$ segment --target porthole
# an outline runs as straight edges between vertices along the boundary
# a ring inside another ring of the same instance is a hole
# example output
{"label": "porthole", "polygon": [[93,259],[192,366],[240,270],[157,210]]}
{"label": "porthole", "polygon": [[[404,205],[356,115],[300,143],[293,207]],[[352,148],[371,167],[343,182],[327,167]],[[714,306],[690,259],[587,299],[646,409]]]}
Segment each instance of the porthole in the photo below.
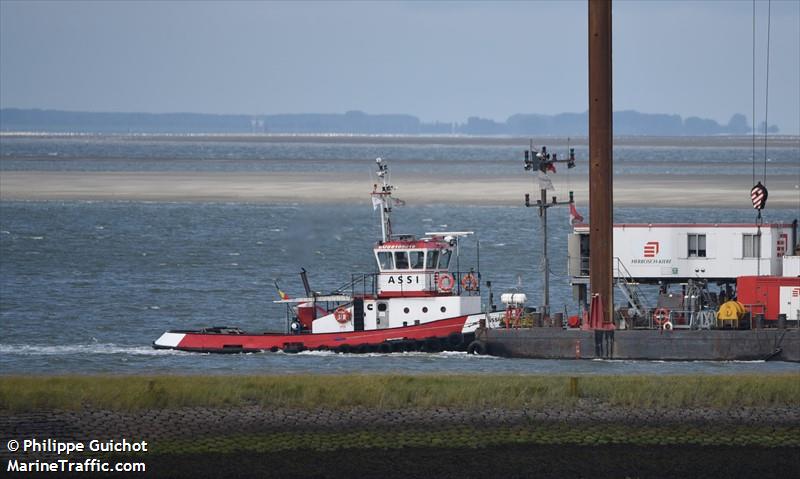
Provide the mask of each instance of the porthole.
{"label": "porthole", "polygon": [[443,305],[440,309],[440,310],[442,313],[446,312],[446,307],[444,306]]}
{"label": "porthole", "polygon": [[422,310],[423,313],[427,313],[428,312],[428,308],[427,307],[423,307]]}
{"label": "porthole", "polygon": [[379,303],[378,306],[378,311],[379,311],[383,312],[387,310],[387,304],[385,303]]}
{"label": "porthole", "polygon": [[404,311],[405,314],[407,314],[411,311],[410,310],[408,307],[405,307],[403,311]]}

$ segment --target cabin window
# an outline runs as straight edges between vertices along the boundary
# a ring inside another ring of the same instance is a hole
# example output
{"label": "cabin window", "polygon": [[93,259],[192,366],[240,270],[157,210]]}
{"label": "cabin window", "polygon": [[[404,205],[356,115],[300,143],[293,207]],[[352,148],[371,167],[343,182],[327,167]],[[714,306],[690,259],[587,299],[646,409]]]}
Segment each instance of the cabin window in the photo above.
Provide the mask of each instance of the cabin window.
{"label": "cabin window", "polygon": [[404,251],[399,251],[395,253],[395,266],[397,270],[404,269],[409,269],[408,253]]}
{"label": "cabin window", "polygon": [[412,269],[423,269],[425,262],[425,252],[418,250],[416,251],[410,251],[410,263]]}
{"label": "cabin window", "polygon": [[688,257],[706,257],[706,234],[688,234]]}
{"label": "cabin window", "polygon": [[755,234],[743,234],[743,244],[742,257],[747,258],[753,258],[760,257],[760,239],[759,235]]}
{"label": "cabin window", "polygon": [[426,268],[429,269],[434,269],[436,268],[439,256],[439,250],[429,250],[427,255]]}
{"label": "cabin window", "polygon": [[378,255],[378,259],[379,265],[381,270],[389,270],[394,269],[392,258],[392,252],[378,252],[377,257]]}
{"label": "cabin window", "polygon": [[439,263],[438,267],[445,270],[448,268],[451,255],[451,250],[442,250],[440,254]]}

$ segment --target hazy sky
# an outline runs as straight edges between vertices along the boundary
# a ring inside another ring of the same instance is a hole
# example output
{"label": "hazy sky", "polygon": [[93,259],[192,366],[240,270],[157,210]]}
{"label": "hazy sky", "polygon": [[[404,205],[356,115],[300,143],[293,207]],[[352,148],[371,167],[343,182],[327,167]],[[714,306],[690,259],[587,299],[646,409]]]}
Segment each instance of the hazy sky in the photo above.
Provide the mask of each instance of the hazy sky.
{"label": "hazy sky", "polygon": [[[94,111],[192,112],[253,114],[362,111],[370,113],[411,113],[425,120],[462,121],[473,115],[502,121],[513,113],[581,112],[587,110],[587,2],[322,2],[126,2],[16,1],[0,0],[0,106]],[[615,1],[614,6],[614,108],[705,117],[726,123],[733,113],[752,113],[752,1]],[[780,126],[783,133],[800,133],[800,0],[772,0],[769,122]],[[763,121],[767,1],[757,1],[757,122]]]}

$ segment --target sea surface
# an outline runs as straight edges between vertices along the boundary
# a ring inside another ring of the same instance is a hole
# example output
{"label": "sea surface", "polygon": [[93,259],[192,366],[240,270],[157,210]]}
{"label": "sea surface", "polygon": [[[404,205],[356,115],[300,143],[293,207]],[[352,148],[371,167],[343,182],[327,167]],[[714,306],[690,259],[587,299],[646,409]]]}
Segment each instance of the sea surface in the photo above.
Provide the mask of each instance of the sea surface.
{"label": "sea surface", "polygon": [[[71,201],[7,201],[0,196],[0,374],[97,373],[149,373],[288,374],[364,372],[527,374],[632,374],[641,373],[696,374],[800,372],[797,364],[770,362],[551,361],[472,357],[462,353],[369,355],[337,355],[332,353],[209,355],[153,350],[150,345],[164,330],[226,325],[251,330],[285,330],[286,308],[277,304],[276,282],[292,297],[303,293],[298,273],[305,267],[314,291],[330,292],[350,280],[351,274],[375,271],[371,247],[381,230],[371,203],[314,205],[203,202]],[[345,144],[160,141],[109,139],[0,138],[0,172],[15,170],[70,171],[328,171],[363,174],[366,183],[376,155],[391,159],[393,168],[445,174],[452,169],[476,175],[506,167],[513,174],[521,173],[519,148],[490,145]],[[411,204],[394,209],[395,232],[419,234],[435,230],[475,231],[475,236],[461,244],[459,269],[480,268],[483,281],[492,280],[496,298],[504,291],[518,287],[537,305],[541,298],[540,220],[532,209],[517,207]],[[750,149],[736,148],[726,154],[710,148],[623,147],[619,167],[630,174],[665,171],[713,175],[713,162],[730,164],[738,156],[747,160],[728,168],[739,174],[751,174]],[[616,208],[616,222],[751,222],[754,211],[700,207],[693,209],[653,208]],[[554,311],[576,312],[566,274],[567,215],[550,212],[551,302]],[[785,149],[776,152],[768,174],[800,174],[797,150]],[[792,222],[800,210],[765,210],[767,222]],[[586,175],[585,166],[578,166],[571,174]],[[695,160],[708,158],[706,166],[698,167]]]}
{"label": "sea surface", "polygon": [[[395,171],[402,174],[473,175],[522,175],[522,155],[528,144],[512,145],[489,142],[483,144],[467,139],[462,143],[456,138],[445,139],[439,144],[429,138],[416,144],[413,137],[387,137],[376,142],[374,138],[360,141],[358,137],[335,136],[327,144],[318,138],[307,141],[261,141],[257,139],[220,137],[203,137],[193,141],[191,137],[113,136],[98,135],[68,138],[56,136],[0,137],[0,171],[112,171],[235,172],[345,172],[368,179],[373,165],[367,161],[379,157],[390,159]],[[791,146],[770,147],[765,153],[760,145],[753,151],[751,147],[709,146],[618,146],[614,148],[614,174],[735,175],[753,175],[753,156],[758,174],[763,173],[766,157],[767,177],[781,175],[800,176],[800,140]],[[558,164],[559,173],[584,178],[588,171],[588,149],[585,145],[574,145],[577,160],[575,168],[570,170]],[[564,160],[568,155],[568,148],[560,144],[548,149]]]}

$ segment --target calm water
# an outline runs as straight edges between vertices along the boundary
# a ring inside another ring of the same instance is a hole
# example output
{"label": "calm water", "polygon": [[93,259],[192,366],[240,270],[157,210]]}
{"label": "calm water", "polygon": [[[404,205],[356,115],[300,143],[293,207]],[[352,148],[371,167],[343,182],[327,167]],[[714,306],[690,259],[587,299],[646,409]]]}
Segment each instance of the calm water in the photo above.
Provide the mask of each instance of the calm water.
{"label": "calm water", "polygon": [[[380,229],[367,197],[362,205],[273,205],[238,203],[72,202],[0,201],[0,369],[4,373],[106,372],[332,373],[368,371],[518,373],[710,373],[799,371],[797,365],[782,363],[672,363],[621,361],[548,361],[477,358],[455,353],[354,356],[326,354],[285,355],[268,353],[232,356],[204,355],[152,350],[149,344],[164,330],[230,324],[251,330],[284,329],[285,308],[274,304],[276,279],[290,296],[303,293],[297,274],[302,266],[309,271],[312,289],[328,292],[349,280],[351,273],[373,271],[371,247]],[[448,229],[476,231],[480,247],[480,267],[484,279],[493,281],[496,294],[519,284],[535,304],[539,302],[541,285],[539,221],[532,209],[509,207],[411,205],[395,209],[395,231],[412,233]],[[99,156],[115,157],[113,161],[76,159],[63,163],[78,169],[104,168],[145,169],[159,165],[171,169],[200,169],[218,160],[190,157],[185,162],[144,160],[137,146],[113,144],[92,146]],[[617,221],[702,222],[752,221],[752,210],[678,209],[628,209],[615,210]],[[551,302],[555,310],[574,309],[566,275],[567,214],[551,213]],[[327,145],[292,145],[294,155],[348,172],[352,162],[325,162]],[[60,160],[6,160],[21,145],[3,140],[3,169],[16,169],[15,164],[56,170]],[[223,160],[226,169],[241,165],[297,169],[296,159]],[[400,158],[438,158],[440,147],[408,145],[393,147]],[[381,145],[353,145],[365,174],[372,156],[386,155]],[[478,242],[465,242],[460,256],[461,270],[477,266]],[[479,158],[485,147],[458,147],[469,152],[437,159],[441,163],[461,164],[462,157]],[[792,221],[798,212],[789,210],[767,210],[766,221]],[[194,152],[210,146],[181,142],[182,147]],[[25,149],[51,148],[25,139]],[[671,153],[677,159],[685,152],[677,149]],[[669,150],[656,152],[670,158]]]}

